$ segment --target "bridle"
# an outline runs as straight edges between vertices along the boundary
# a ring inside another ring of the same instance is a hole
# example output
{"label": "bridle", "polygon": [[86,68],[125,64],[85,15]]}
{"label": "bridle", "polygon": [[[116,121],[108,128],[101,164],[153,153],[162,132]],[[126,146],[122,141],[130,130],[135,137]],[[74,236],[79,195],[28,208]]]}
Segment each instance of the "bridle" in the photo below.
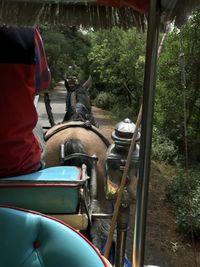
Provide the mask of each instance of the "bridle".
{"label": "bridle", "polygon": [[89,112],[85,105],[82,103],[77,102],[77,90],[80,88],[76,86],[74,86],[68,91],[68,95],[66,101],[66,105],[67,111],[69,115],[70,119],[74,120],[78,120],[85,121],[87,120],[87,114],[89,114]]}

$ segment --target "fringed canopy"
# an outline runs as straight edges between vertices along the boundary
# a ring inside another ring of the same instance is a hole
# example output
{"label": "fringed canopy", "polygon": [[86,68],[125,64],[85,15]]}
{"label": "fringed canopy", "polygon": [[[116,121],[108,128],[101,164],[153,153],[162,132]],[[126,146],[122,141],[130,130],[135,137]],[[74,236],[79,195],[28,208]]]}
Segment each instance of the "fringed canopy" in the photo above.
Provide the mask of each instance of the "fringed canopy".
{"label": "fringed canopy", "polygon": [[14,1],[5,0],[0,2],[0,23],[10,25],[22,25],[31,26],[43,23],[49,23],[54,25],[59,24],[63,24],[68,26],[81,25],[84,27],[105,28],[109,28],[113,26],[118,26],[122,27],[126,29],[132,26],[136,26],[140,29],[144,29],[145,19],[145,14],[140,14],[131,8],[129,7],[122,8],[98,5],[96,5],[93,3],[85,3],[77,4],[77,2],[71,3],[63,1],[57,1],[57,3],[54,1],[39,1],[35,0],[31,1],[22,1],[18,0]]}
{"label": "fringed canopy", "polygon": [[[59,24],[63,24],[68,26],[81,25],[85,27],[104,28],[108,28],[115,25],[125,28],[129,28],[135,26],[140,29],[144,29],[146,18],[151,0],[0,0],[0,23],[10,25],[22,25],[31,26],[42,23]],[[163,16],[162,15],[163,21],[175,19],[178,25],[182,24],[192,10],[200,8],[200,0],[160,0],[160,6]]]}

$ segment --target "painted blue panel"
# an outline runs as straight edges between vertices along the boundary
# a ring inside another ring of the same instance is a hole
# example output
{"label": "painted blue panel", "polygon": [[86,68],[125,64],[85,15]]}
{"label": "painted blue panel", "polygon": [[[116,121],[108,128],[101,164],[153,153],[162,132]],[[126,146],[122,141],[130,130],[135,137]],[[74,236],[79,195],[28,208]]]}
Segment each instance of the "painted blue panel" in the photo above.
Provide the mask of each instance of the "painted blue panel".
{"label": "painted blue panel", "polygon": [[[74,186],[70,184],[68,184],[68,181],[72,181],[80,180],[80,176],[81,172],[80,168],[72,166],[60,166],[56,167],[51,167],[26,175],[1,179],[7,181],[14,181],[18,184],[14,186],[10,183],[6,188],[5,185],[0,186],[0,205],[10,205],[20,207],[37,211],[45,213],[65,213],[69,214],[73,213],[77,213],[79,202],[79,190],[78,186]],[[58,186],[57,182],[63,182],[67,186]],[[43,182],[39,185],[35,186],[38,181]],[[47,182],[55,182],[54,186]]]}
{"label": "painted blue panel", "polygon": [[17,177],[1,178],[1,180],[20,180],[24,181],[28,180],[41,181],[74,181],[80,179],[80,172],[81,172],[79,168],[72,166],[59,166],[57,167],[52,167],[46,168],[42,170],[26,175],[18,176]]}
{"label": "painted blue panel", "polygon": [[6,205],[18,207],[33,210],[44,213],[53,214],[61,213],[64,214],[70,214],[77,213],[78,209],[79,201],[79,193],[78,188],[74,187],[57,187],[41,186],[21,187],[16,187],[0,188],[0,205]]}

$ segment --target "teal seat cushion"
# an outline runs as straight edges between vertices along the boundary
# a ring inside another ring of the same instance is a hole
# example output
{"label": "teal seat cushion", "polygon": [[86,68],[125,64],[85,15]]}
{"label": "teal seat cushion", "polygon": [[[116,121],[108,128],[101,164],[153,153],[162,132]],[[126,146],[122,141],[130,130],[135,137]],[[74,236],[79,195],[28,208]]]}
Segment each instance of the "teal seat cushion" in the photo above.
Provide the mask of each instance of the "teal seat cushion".
{"label": "teal seat cushion", "polygon": [[71,166],[60,166],[58,167],[53,167],[47,168],[37,172],[26,175],[14,177],[4,178],[0,178],[0,205],[10,205],[20,207],[37,211],[44,213],[54,214],[59,213],[63,213],[68,214],[77,213],[79,205],[79,189],[81,185],[81,169]]}
{"label": "teal seat cushion", "polygon": [[3,267],[103,267],[107,266],[103,259],[93,245],[85,238],[72,228],[47,216],[29,211],[16,209],[11,207],[4,207],[0,206],[0,235],[1,239],[0,246],[0,266]]}

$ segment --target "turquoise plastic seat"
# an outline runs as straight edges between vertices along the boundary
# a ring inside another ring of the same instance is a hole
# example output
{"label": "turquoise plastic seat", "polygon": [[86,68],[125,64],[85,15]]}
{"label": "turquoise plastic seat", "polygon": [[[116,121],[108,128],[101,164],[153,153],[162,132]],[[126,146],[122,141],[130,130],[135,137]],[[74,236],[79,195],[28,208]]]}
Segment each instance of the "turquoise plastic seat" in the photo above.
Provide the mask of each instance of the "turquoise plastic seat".
{"label": "turquoise plastic seat", "polygon": [[5,178],[1,178],[1,179],[9,181],[15,180],[26,181],[53,181],[51,182],[61,181],[65,182],[66,181],[74,181],[79,180],[81,179],[81,175],[80,168],[79,168],[72,166],[58,166],[54,167],[51,167],[43,169],[39,171],[24,175],[12,177]]}
{"label": "turquoise plastic seat", "polygon": [[85,238],[72,228],[45,215],[25,210],[9,207],[4,207],[0,206],[0,240],[1,238],[0,247],[0,267],[106,267],[107,265],[94,246]]}
{"label": "turquoise plastic seat", "polygon": [[76,167],[70,166],[59,166],[57,167],[52,167],[41,170],[27,175],[5,178],[0,178],[0,205],[9,205],[37,211],[43,213],[56,214],[73,214],[78,212],[80,197],[79,190],[83,183],[81,169]]}

